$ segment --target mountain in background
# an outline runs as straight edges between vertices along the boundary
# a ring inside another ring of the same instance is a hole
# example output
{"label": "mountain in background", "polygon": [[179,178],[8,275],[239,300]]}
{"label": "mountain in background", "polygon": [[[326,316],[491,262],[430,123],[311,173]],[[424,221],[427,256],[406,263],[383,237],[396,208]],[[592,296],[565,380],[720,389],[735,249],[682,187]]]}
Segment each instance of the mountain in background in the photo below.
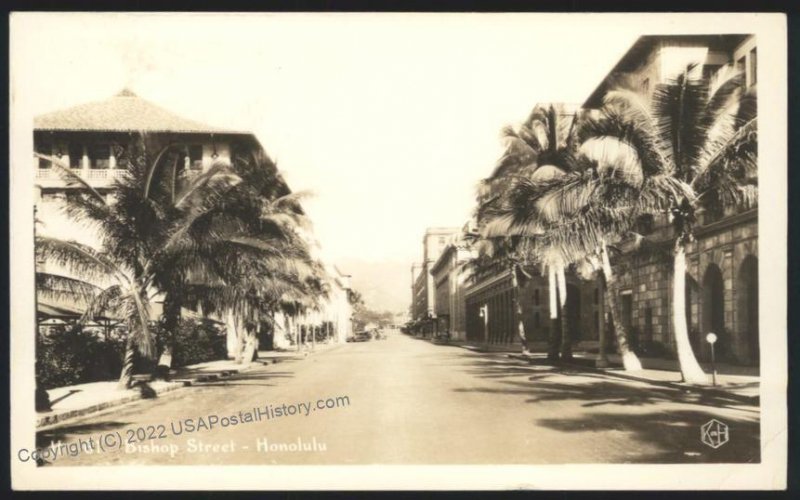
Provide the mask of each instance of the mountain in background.
{"label": "mountain in background", "polygon": [[352,275],[351,284],[353,288],[361,294],[367,307],[375,311],[390,311],[394,313],[406,313],[410,304],[411,285],[410,280],[410,263],[403,261],[390,261],[374,262],[351,258],[337,261],[336,265],[343,273]]}

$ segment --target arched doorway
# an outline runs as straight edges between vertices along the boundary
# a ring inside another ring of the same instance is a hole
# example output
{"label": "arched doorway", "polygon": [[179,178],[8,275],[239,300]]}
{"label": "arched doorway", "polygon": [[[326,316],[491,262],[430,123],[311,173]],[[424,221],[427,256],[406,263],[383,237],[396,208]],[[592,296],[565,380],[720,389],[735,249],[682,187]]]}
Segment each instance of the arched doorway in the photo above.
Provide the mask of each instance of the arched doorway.
{"label": "arched doorway", "polygon": [[737,283],[737,322],[740,338],[744,340],[747,348],[746,360],[750,365],[759,366],[759,326],[758,277],[758,259],[752,255],[745,258],[739,269]]}
{"label": "arched doorway", "polygon": [[567,296],[563,311],[563,320],[567,322],[567,329],[573,342],[581,341],[580,314],[580,289],[576,286],[572,284],[566,284]]}
{"label": "arched doorway", "polygon": [[[725,328],[724,319],[724,285],[721,271],[718,266],[714,264],[710,264],[707,269],[703,278],[702,297],[702,326],[701,339],[710,332],[714,332],[721,341],[724,339],[724,332]],[[698,353],[702,359],[706,360],[710,358],[710,350],[703,339],[699,342],[702,346]],[[728,346],[723,346],[719,340],[714,349],[719,353]]]}

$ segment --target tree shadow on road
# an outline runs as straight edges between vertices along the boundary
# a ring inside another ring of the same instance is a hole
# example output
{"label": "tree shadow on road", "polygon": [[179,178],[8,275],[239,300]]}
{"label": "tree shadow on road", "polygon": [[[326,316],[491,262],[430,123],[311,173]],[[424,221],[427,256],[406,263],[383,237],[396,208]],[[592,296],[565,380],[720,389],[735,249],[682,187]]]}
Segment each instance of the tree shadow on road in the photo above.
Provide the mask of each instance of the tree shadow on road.
{"label": "tree shadow on road", "polygon": [[[526,404],[524,416],[538,413],[538,404],[548,416],[561,412],[564,417],[534,418],[531,425],[568,433],[586,433],[586,446],[593,446],[592,441],[598,433],[619,432],[619,440],[626,440],[619,448],[609,450],[609,460],[617,462],[689,463],[700,462],[731,463],[756,463],[760,461],[760,409],[717,393],[693,392],[676,388],[618,379],[597,373],[554,367],[530,367],[494,357],[462,363],[460,368],[466,376],[491,381],[490,386],[478,380],[471,386],[455,388],[456,392],[523,396]],[[730,441],[715,450],[701,442],[701,427],[714,417],[729,426]],[[624,450],[637,449],[637,442],[640,452],[630,452]]]}
{"label": "tree shadow on road", "polygon": [[[592,446],[593,436],[597,433],[619,432],[619,440],[631,441],[642,445],[642,452],[636,451],[628,459],[622,458],[614,461],[625,463],[760,463],[760,434],[758,422],[721,418],[713,413],[701,411],[678,410],[644,413],[593,413],[571,418],[555,418],[535,419],[534,424],[562,432],[586,434],[586,446]],[[715,418],[728,426],[729,441],[715,449],[702,442],[701,427]],[[609,455],[614,456],[614,450],[609,450]]]}

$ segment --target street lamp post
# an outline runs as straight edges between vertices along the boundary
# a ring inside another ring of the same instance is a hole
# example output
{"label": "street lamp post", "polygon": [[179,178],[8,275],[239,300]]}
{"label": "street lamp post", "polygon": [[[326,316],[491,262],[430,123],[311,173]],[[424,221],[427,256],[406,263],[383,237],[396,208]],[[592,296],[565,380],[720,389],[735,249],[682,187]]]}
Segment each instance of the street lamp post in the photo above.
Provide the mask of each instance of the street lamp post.
{"label": "street lamp post", "polygon": [[479,315],[483,318],[484,328],[484,343],[488,343],[488,305],[486,304],[481,306],[479,311]]}
{"label": "street lamp post", "polygon": [[716,387],[716,376],[715,357],[715,353],[714,346],[717,340],[717,336],[713,333],[708,333],[706,337],[707,342],[710,344],[711,352],[712,376],[712,385]]}

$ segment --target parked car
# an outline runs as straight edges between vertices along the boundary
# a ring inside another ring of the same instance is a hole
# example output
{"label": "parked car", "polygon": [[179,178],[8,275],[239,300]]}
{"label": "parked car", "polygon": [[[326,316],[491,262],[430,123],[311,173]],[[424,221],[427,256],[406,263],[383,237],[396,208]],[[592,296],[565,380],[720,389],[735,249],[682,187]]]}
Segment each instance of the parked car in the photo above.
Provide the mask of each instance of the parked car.
{"label": "parked car", "polygon": [[369,331],[362,331],[354,334],[354,336],[349,340],[352,342],[362,342],[371,340],[372,337]]}

